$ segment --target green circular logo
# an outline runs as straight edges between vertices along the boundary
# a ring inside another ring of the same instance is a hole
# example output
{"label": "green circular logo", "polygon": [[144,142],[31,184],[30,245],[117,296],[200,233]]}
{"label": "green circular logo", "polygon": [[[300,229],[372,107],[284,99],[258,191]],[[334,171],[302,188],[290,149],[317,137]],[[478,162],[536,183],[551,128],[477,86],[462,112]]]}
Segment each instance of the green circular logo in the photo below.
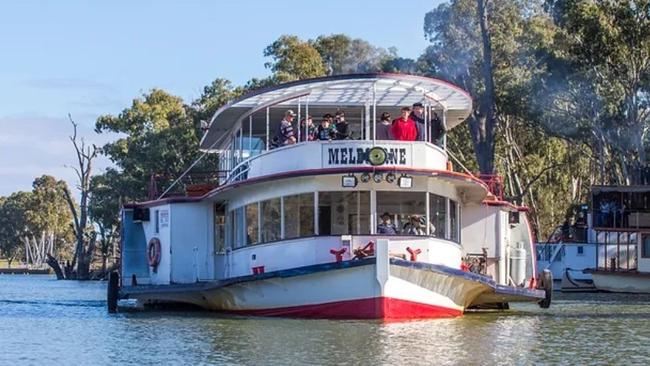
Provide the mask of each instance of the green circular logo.
{"label": "green circular logo", "polygon": [[381,165],[385,163],[387,157],[387,153],[385,149],[381,147],[372,147],[368,152],[367,160],[368,160],[371,165],[376,166]]}

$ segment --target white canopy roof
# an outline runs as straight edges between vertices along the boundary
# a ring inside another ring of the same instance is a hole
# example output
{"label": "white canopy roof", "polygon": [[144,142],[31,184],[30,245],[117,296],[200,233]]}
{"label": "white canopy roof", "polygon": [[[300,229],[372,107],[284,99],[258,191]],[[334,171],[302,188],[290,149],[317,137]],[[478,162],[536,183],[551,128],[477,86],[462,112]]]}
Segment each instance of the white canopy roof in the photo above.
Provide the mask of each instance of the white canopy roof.
{"label": "white canopy roof", "polygon": [[266,131],[266,108],[270,107],[270,121],[279,122],[282,118],[285,110],[291,108],[297,110],[299,97],[303,111],[308,103],[310,114],[332,113],[338,108],[352,108],[356,107],[360,110],[368,104],[376,103],[377,109],[395,109],[418,102],[429,104],[439,113],[446,111],[447,128],[451,129],[465,120],[472,110],[472,99],[466,91],[450,83],[436,79],[412,75],[380,73],[376,74],[357,74],[341,75],[296,81],[254,91],[225,105],[216,111],[210,122],[208,130],[203,137],[200,145],[202,149],[209,150],[217,149],[226,142],[221,137],[239,128],[243,120],[252,115],[254,131]]}

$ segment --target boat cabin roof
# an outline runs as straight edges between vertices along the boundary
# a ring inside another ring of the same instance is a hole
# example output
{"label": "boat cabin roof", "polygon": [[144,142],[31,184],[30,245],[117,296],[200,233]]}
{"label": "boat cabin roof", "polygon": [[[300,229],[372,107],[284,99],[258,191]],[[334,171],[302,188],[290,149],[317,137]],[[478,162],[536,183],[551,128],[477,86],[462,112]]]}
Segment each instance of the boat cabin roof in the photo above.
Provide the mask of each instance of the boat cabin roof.
{"label": "boat cabin roof", "polygon": [[376,109],[393,110],[419,102],[437,113],[444,113],[446,118],[446,128],[451,129],[465,120],[472,110],[472,99],[466,91],[448,82],[432,78],[402,74],[373,73],[340,75],[295,81],[257,90],[228,103],[215,112],[201,141],[200,148],[207,151],[218,150],[229,143],[225,137],[245,125],[251,124],[253,130],[261,132],[267,129],[267,121],[280,121],[287,109],[300,110],[301,106],[305,114],[317,116],[327,113],[333,113],[338,108],[345,109],[347,113],[358,114],[360,119],[365,110],[372,109],[376,120]]}

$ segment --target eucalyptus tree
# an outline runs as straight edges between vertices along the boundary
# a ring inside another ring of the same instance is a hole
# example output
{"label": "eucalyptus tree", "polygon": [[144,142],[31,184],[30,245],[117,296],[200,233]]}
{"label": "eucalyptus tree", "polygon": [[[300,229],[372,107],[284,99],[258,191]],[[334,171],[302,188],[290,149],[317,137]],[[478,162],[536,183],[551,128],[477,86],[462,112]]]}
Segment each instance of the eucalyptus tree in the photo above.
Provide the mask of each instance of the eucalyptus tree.
{"label": "eucalyptus tree", "polygon": [[278,82],[284,82],[326,75],[325,65],[317,50],[308,42],[300,39],[296,36],[288,35],[283,35],[264,49],[264,56],[271,59],[265,63],[265,67],[269,68],[274,74],[274,80]]}
{"label": "eucalyptus tree", "polygon": [[546,4],[559,29],[552,45],[553,49],[548,52],[552,57],[548,75],[539,83],[546,88],[540,88],[548,98],[544,99],[548,123],[563,121],[579,133],[580,137],[592,143],[594,155],[598,157],[600,174],[599,183],[634,184],[650,183],[647,173],[650,124],[650,0],[600,0],[596,1],[576,0],[547,0]]}
{"label": "eucalyptus tree", "polygon": [[532,206],[533,221],[538,232],[546,235],[554,222],[561,221],[572,201],[580,200],[582,190],[573,188],[576,182],[583,183],[589,174],[583,155],[584,146],[575,143],[541,121],[538,105],[538,79],[548,71],[547,52],[555,37],[556,27],[552,19],[543,9],[540,2],[531,0],[496,0],[492,1],[474,0],[455,0],[442,4],[425,15],[424,35],[431,43],[417,62],[423,74],[450,80],[468,90],[474,98],[474,109],[466,125],[452,131],[449,140],[450,149],[465,165],[484,174],[498,173],[504,176],[506,198]]}

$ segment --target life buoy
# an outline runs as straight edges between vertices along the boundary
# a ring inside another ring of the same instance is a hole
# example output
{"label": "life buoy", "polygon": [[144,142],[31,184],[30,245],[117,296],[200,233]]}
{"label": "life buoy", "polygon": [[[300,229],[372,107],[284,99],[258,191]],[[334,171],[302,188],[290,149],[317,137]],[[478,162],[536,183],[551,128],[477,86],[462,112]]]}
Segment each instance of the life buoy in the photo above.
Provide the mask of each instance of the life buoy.
{"label": "life buoy", "polygon": [[149,242],[147,251],[149,266],[156,268],[160,262],[161,258],[161,244],[159,238],[152,238]]}

